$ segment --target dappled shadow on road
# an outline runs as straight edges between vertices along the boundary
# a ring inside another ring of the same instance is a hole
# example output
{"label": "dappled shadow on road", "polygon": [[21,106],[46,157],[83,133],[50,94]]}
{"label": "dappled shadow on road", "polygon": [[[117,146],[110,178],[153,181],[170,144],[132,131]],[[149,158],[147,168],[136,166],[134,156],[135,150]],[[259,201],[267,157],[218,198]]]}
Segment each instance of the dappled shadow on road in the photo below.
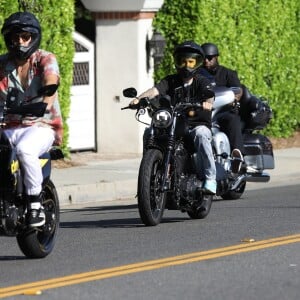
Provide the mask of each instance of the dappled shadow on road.
{"label": "dappled shadow on road", "polygon": [[105,228],[130,228],[134,227],[135,228],[144,226],[138,218],[128,218],[126,219],[108,219],[104,220],[88,221],[83,221],[65,222],[61,222],[60,224],[60,228],[98,228],[96,227]]}
{"label": "dappled shadow on road", "polygon": [[[130,228],[145,227],[145,226],[140,219],[141,218],[125,218],[123,219],[110,219],[91,221],[83,221],[61,222],[60,224],[60,228],[98,228],[96,227],[103,228]],[[182,222],[188,219],[189,221],[189,218],[163,218],[161,224],[166,223],[171,223]]]}
{"label": "dappled shadow on road", "polygon": [[133,205],[122,205],[104,206],[87,207],[79,208],[69,208],[61,209],[61,213],[79,212],[83,212],[96,213],[102,212],[106,213],[110,211],[116,213],[117,210],[125,210],[127,211],[131,209],[137,209],[137,205],[135,204],[131,204]]}
{"label": "dappled shadow on road", "polygon": [[[117,215],[122,215],[130,213],[136,213],[138,216],[138,209],[137,204],[130,204],[128,205],[121,205],[99,206],[77,208],[63,209],[61,210],[61,214],[67,214],[69,213],[82,216],[97,216],[102,215],[106,219],[98,220],[86,220],[62,222],[60,224],[60,228],[119,228],[130,228],[145,227],[140,218],[139,217],[135,218],[120,218],[108,219],[107,216],[111,214]],[[161,223],[166,223],[181,222],[190,218],[184,217],[182,218],[176,218],[164,217]]]}
{"label": "dappled shadow on road", "polygon": [[[107,216],[111,214],[117,215],[128,215],[128,213],[136,213],[138,216],[138,209],[136,204],[132,205],[128,205],[106,206],[86,207],[77,209],[66,209],[62,210],[62,214],[72,213],[72,214],[83,216],[95,217],[101,215],[104,217],[100,220],[91,220],[69,221],[60,223],[60,228],[118,228],[130,228],[145,227],[140,218],[129,218],[131,217],[126,218],[122,217],[120,218],[108,219]],[[161,223],[166,223],[181,222],[190,218],[184,217],[183,218],[169,217],[164,217]]]}
{"label": "dappled shadow on road", "polygon": [[27,257],[23,256],[0,256],[0,261],[13,261],[20,260],[24,260],[28,259]]}

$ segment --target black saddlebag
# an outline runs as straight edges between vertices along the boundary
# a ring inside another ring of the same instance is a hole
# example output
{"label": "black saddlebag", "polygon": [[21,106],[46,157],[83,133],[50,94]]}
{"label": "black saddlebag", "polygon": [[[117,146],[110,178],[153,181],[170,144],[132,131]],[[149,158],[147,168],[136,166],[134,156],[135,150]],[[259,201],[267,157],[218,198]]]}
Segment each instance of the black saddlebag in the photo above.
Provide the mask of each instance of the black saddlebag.
{"label": "black saddlebag", "polygon": [[247,166],[251,167],[259,171],[266,169],[274,169],[275,165],[274,162],[273,149],[272,144],[268,138],[263,135],[259,134],[243,134],[245,154],[244,152],[244,159]]}

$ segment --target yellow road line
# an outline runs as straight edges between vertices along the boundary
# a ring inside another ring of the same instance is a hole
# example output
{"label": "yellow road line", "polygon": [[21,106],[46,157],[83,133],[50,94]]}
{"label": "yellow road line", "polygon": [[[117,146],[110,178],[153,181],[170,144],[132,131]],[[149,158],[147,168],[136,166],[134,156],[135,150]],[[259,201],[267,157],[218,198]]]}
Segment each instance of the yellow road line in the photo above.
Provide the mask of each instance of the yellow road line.
{"label": "yellow road line", "polygon": [[75,274],[67,276],[18,285],[8,287],[4,288],[0,288],[0,298],[29,293],[33,291],[37,291],[55,288],[77,284],[92,281],[140,272],[178,265],[202,261],[226,256],[248,252],[255,251],[262,249],[268,248],[300,242],[300,234],[295,234],[297,235],[286,236],[259,241],[246,244],[239,244],[222,248],[219,248],[206,251],[197,252],[176,256],[136,263],[93,271]]}

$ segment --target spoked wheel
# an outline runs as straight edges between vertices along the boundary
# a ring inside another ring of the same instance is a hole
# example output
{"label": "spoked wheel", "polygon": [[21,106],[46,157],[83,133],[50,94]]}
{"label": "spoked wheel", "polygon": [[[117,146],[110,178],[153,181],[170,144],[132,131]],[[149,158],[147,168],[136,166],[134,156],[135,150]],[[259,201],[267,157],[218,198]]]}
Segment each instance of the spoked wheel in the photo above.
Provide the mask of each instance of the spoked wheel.
{"label": "spoked wheel", "polygon": [[147,226],[154,226],[160,223],[162,218],[165,206],[166,200],[166,193],[161,192],[161,181],[163,172],[162,167],[162,154],[159,150],[155,149],[149,149],[144,155],[140,165],[138,181],[138,204],[139,212],[142,222]]}
{"label": "spoked wheel", "polygon": [[212,205],[213,195],[203,195],[202,197],[202,201],[201,203],[194,206],[189,210],[187,212],[190,218],[195,219],[202,219],[206,218],[210,211]]}
{"label": "spoked wheel", "polygon": [[49,181],[43,190],[43,205],[45,212],[46,218],[46,222],[43,226],[32,229],[25,229],[24,231],[17,235],[17,241],[19,246],[21,250],[27,257],[32,258],[43,258],[50,254],[54,247],[56,239],[57,232],[59,227],[59,202],[57,193],[54,184],[49,179]]}

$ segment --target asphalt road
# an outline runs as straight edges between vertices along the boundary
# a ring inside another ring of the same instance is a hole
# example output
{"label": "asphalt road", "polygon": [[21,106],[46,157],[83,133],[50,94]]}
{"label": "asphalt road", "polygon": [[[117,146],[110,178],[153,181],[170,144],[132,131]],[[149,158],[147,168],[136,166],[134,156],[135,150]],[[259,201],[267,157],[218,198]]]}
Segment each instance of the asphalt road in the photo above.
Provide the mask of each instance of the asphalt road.
{"label": "asphalt road", "polygon": [[36,299],[45,300],[62,299],[128,299],[132,300],[205,299],[223,300],[242,299],[298,300],[300,293],[300,216],[299,185],[291,185],[284,187],[263,188],[259,190],[250,190],[245,193],[243,198],[235,201],[214,201],[211,212],[205,220],[190,220],[186,214],[175,211],[166,211],[163,223],[155,227],[144,227],[139,218],[136,204],[123,202],[119,205],[86,207],[62,210],[59,237],[54,251],[47,258],[39,260],[30,260],[25,258],[18,248],[14,238],[0,237],[0,299],[9,290],[16,294],[6,299],[33,299],[32,295],[42,293]]}

